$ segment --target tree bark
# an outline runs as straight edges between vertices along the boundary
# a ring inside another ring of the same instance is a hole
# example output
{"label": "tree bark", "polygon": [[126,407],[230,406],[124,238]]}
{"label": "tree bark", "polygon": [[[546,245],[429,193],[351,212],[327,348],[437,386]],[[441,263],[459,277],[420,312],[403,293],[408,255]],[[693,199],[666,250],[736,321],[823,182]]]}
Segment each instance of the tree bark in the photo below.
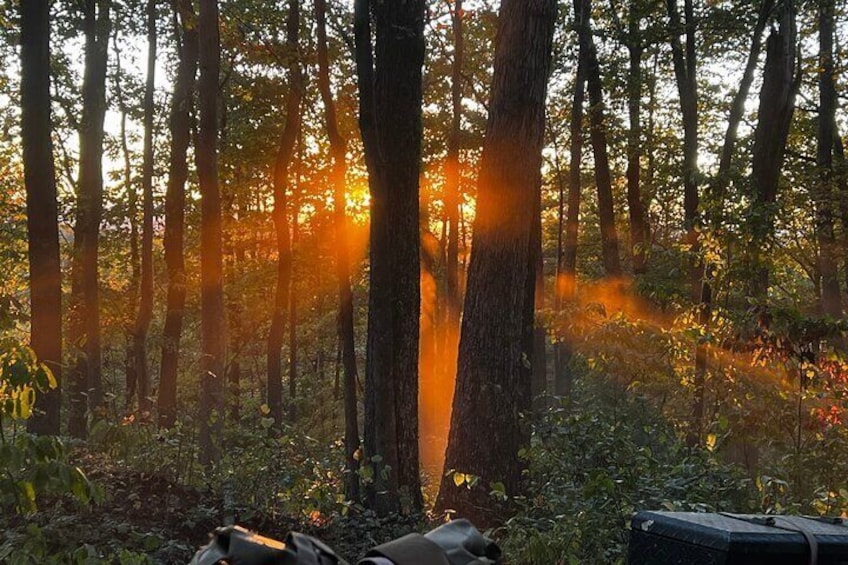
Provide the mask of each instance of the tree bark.
{"label": "tree bark", "polygon": [[185,188],[188,176],[187,152],[190,143],[195,79],[198,63],[198,44],[196,16],[192,0],[172,0],[179,59],[170,112],[171,150],[165,202],[165,229],[163,242],[168,279],[158,402],[159,422],[162,427],[172,427],[176,419],[177,381],[180,347],[186,297],[186,280],[184,250],[185,208],[186,199]]}
{"label": "tree bark", "polygon": [[345,470],[345,495],[347,500],[360,501],[359,461],[356,455],[360,445],[357,403],[357,369],[355,345],[353,299],[350,278],[350,254],[347,237],[346,196],[346,163],[347,143],[338,130],[335,105],[330,89],[328,48],[326,30],[326,0],[316,0],[315,4],[318,66],[318,85],[324,108],[324,116],[333,162],[332,176],[334,225],[336,244],[336,275],[339,300],[338,320],[339,356],[336,366],[336,376],[335,395],[338,396],[339,387],[338,368],[341,363],[344,372]]}
{"label": "tree bark", "polygon": [[144,116],[143,165],[142,179],[143,191],[142,206],[143,210],[142,233],[140,302],[134,329],[134,356],[138,398],[138,407],[140,412],[149,412],[151,408],[150,387],[151,380],[147,355],[147,338],[153,313],[153,283],[154,279],[153,264],[153,179],[154,154],[153,141],[155,63],[157,50],[156,5],[155,0],[147,0],[148,57],[146,81],[143,106]]}
{"label": "tree bark", "polygon": [[817,147],[817,163],[819,179],[814,194],[816,209],[816,234],[820,248],[818,261],[821,278],[821,295],[820,308],[822,314],[837,319],[841,318],[842,314],[841,294],[838,273],[838,261],[839,247],[834,231],[835,203],[837,199],[834,180],[833,163],[833,143],[836,133],[836,124],[835,117],[837,100],[834,79],[833,42],[834,28],[834,0],[819,0],[819,101]]}
{"label": "tree bark", "polygon": [[[400,510],[418,511],[423,504],[420,487],[418,441],[418,356],[420,293],[419,183],[422,127],[422,70],[424,54],[425,1],[369,3],[369,0],[356,0],[354,7],[357,73],[360,92],[360,124],[365,150],[371,196],[370,255],[370,285],[366,373],[365,447],[374,479],[367,493],[369,505],[381,515]],[[376,38],[373,54],[371,43],[371,15],[372,11]],[[402,508],[401,496],[410,503]]]}
{"label": "tree bark", "polygon": [[91,409],[101,406],[103,398],[101,371],[102,367],[99,295],[98,259],[103,187],[102,168],[104,121],[106,108],[105,85],[108,51],[108,41],[111,30],[110,0],[85,0],[82,6],[85,41],[85,68],[83,82],[83,110],[80,135],[80,158],[76,216],[74,228],[74,246],[72,267],[71,320],[68,330],[68,340],[77,350],[77,358],[71,373],[71,387],[69,431],[73,437],[83,438],[87,435],[86,401]]}
{"label": "tree bark", "polygon": [[201,198],[201,317],[200,438],[200,459],[203,464],[209,466],[219,461],[221,449],[220,443],[223,419],[226,342],[226,322],[224,304],[222,243],[222,216],[217,161],[217,109],[219,94],[220,51],[217,0],[201,0],[199,6],[198,30],[199,60],[199,127],[196,156]]}
{"label": "tree bark", "polygon": [[282,348],[285,332],[286,313],[288,308],[292,269],[291,240],[289,229],[286,191],[289,185],[289,171],[301,125],[302,72],[299,59],[297,38],[300,23],[299,0],[289,0],[289,14],[287,20],[286,43],[291,53],[289,69],[289,90],[286,103],[286,121],[281,137],[274,168],[274,209],[272,213],[276,232],[276,241],[278,254],[277,283],[268,341],[267,363],[268,373],[268,404],[271,416],[278,426],[283,420],[282,381]]}
{"label": "tree bark", "polygon": [[[527,338],[532,329],[535,274],[534,217],[539,200],[539,180],[544,129],[544,112],[556,8],[554,0],[506,0],[501,3],[488,122],[478,182],[478,198],[460,344],[458,370],[445,470],[436,505],[437,510],[453,509],[482,528],[496,522],[499,510],[488,495],[493,483],[501,483],[510,497],[521,493],[521,465],[516,454],[529,439],[528,429],[520,417],[530,409],[530,371],[532,364],[532,347]],[[498,430],[498,441],[481,441],[480,430]]]}
{"label": "tree bark", "polygon": [[[584,41],[587,45],[587,83],[590,102],[589,112],[590,126],[590,137],[592,145],[595,165],[595,179],[597,188],[599,219],[602,247],[602,256],[606,276],[611,279],[620,278],[622,274],[615,217],[611,175],[608,154],[604,106],[600,68],[596,49],[592,38],[590,19],[588,18],[582,23],[581,30],[587,37]],[[591,14],[591,0],[581,0],[589,6],[585,10]]]}
{"label": "tree bark", "polygon": [[62,341],[61,280],[57,193],[53,152],[50,89],[50,2],[46,0],[22,1],[19,7],[21,19],[21,130],[26,198],[31,316],[30,327],[30,343],[38,359],[50,368],[58,384],[57,388],[39,394],[37,409],[26,425],[31,433],[56,435],[60,434],[60,421],[62,366]]}
{"label": "tree bark", "polygon": [[[769,269],[763,258],[763,251],[770,247],[774,230],[774,210],[786,142],[794,110],[794,102],[799,82],[794,76],[795,58],[795,45],[797,33],[793,0],[787,0],[782,4],[779,28],[772,31],[767,41],[765,69],[759,103],[758,120],[754,135],[751,175],[753,194],[749,215],[749,231],[751,239],[748,248],[748,259],[751,276],[749,293],[755,305],[762,314],[766,312],[769,283]],[[767,316],[760,318],[765,321]]]}

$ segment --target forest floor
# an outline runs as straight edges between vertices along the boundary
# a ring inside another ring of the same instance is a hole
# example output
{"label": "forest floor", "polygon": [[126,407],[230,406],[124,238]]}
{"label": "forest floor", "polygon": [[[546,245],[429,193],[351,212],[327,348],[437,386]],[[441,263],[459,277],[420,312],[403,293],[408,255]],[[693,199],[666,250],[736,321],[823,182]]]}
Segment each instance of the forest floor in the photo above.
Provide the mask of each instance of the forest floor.
{"label": "forest floor", "polygon": [[[291,529],[315,536],[334,548],[340,556],[354,561],[371,547],[424,527],[421,517],[379,519],[369,514],[346,517],[311,519],[263,515],[254,511],[240,512],[226,509],[221,497],[211,485],[203,489],[178,484],[158,475],[141,472],[101,454],[76,451],[74,461],[103,492],[103,500],[85,508],[69,496],[39,500],[39,512],[28,516],[10,515],[0,516],[0,557],[4,550],[27,547],[29,554],[58,555],[84,547],[87,554],[114,562],[186,564],[215,528],[235,519],[235,523],[281,541]],[[41,547],[33,553],[33,545]]]}

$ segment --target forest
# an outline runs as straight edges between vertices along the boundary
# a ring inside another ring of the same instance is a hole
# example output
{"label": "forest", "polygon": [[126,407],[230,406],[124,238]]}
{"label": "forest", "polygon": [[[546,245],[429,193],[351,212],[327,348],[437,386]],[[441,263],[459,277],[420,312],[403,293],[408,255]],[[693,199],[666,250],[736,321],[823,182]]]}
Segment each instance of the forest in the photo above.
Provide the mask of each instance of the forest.
{"label": "forest", "polygon": [[280,540],[291,529],[314,535],[354,562],[371,546],[457,518],[467,518],[501,546],[506,564],[625,564],[632,514],[644,510],[848,516],[848,120],[848,4],[828,0],[0,0],[0,510],[0,564],[187,563],[216,526],[236,523]]}

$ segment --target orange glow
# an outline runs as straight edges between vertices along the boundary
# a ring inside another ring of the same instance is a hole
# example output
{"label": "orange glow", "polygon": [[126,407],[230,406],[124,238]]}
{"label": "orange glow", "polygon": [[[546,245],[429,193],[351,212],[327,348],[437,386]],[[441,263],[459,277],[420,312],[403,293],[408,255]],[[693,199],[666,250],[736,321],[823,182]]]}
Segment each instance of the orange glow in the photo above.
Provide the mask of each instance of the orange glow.
{"label": "orange glow", "polygon": [[432,234],[426,232],[422,238],[422,258],[421,281],[421,315],[420,322],[419,381],[419,445],[422,467],[428,476],[436,478],[430,486],[436,489],[443,464],[450,421],[450,414],[455,380],[458,337],[453,329],[448,327],[444,314],[444,304],[432,272],[427,269],[428,261],[426,256],[437,257],[440,252],[439,243]]}

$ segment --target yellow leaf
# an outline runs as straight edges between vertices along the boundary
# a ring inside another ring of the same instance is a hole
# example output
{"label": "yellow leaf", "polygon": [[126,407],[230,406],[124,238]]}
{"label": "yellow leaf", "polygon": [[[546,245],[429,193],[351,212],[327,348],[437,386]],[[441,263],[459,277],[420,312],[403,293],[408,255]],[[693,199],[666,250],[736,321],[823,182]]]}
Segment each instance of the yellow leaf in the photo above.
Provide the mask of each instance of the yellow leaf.
{"label": "yellow leaf", "polygon": [[270,407],[266,404],[262,404],[260,407],[260,411],[262,415],[266,416],[270,414]]}
{"label": "yellow leaf", "polygon": [[714,451],[716,444],[717,439],[716,434],[708,434],[706,441],[706,446],[709,451]]}
{"label": "yellow leaf", "polygon": [[456,472],[455,472],[453,476],[453,480],[456,486],[458,487],[462,485],[466,480],[466,476],[464,473]]}

